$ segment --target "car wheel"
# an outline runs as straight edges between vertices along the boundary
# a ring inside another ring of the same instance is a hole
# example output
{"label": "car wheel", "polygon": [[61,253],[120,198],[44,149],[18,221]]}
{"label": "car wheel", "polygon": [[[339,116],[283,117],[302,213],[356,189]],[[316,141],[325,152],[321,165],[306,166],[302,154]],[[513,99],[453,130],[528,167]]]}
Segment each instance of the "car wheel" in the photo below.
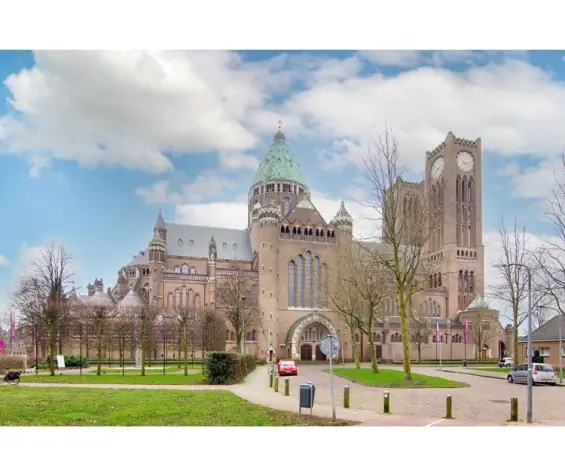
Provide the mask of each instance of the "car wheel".
{"label": "car wheel", "polygon": [[499,364],[499,368],[502,368],[504,366],[501,364]]}
{"label": "car wheel", "polygon": [[508,383],[513,383],[513,379],[511,375],[508,375],[507,379]]}

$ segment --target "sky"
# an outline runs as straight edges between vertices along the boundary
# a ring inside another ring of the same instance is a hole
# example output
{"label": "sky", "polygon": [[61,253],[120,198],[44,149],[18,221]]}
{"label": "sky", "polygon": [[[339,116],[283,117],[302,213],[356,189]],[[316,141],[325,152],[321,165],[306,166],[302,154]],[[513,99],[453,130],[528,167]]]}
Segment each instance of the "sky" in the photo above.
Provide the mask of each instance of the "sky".
{"label": "sky", "polygon": [[526,224],[534,245],[553,232],[543,213],[555,171],[562,173],[561,155],[565,142],[562,124],[565,113],[565,51],[367,51],[0,51],[0,174],[4,195],[0,199],[0,311],[7,309],[12,285],[48,242],[62,243],[73,256],[76,286],[84,293],[88,283],[102,276],[106,286],[115,284],[118,270],[148,244],[160,208],[166,221],[239,228],[247,227],[246,198],[256,167],[268,149],[279,120],[311,190],[313,202],[329,222],[343,199],[354,218],[356,236],[373,235],[372,226],[358,202],[362,197],[363,160],[377,133],[389,125],[400,144],[400,160],[409,179],[421,180],[427,152],[442,142],[449,131],[462,138],[483,140],[483,232],[487,255],[486,278],[491,281],[498,251],[495,227],[499,219],[518,217]]}

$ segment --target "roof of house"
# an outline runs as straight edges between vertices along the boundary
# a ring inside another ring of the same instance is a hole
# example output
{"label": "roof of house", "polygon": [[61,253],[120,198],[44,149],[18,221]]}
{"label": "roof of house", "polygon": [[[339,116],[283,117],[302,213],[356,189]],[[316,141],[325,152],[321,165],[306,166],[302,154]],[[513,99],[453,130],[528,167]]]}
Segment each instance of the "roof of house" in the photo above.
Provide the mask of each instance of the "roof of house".
{"label": "roof of house", "polygon": [[[560,334],[560,326],[563,337],[565,335],[565,316],[559,315],[554,317],[548,321],[532,332],[532,342],[553,341],[558,341]],[[519,338],[519,342],[527,342],[527,336],[523,336]]]}

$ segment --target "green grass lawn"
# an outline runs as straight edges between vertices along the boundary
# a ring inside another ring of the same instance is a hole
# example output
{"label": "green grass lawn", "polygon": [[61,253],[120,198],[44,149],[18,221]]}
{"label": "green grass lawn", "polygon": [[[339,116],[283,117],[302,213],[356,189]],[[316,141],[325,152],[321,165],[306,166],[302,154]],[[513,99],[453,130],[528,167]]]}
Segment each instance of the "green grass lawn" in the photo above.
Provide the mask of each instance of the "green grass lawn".
{"label": "green grass lawn", "polygon": [[319,425],[347,425],[351,423],[339,422],[332,424],[331,420],[299,415],[295,413],[280,411],[252,404],[227,391],[185,391],[81,389],[57,388],[30,388],[20,387],[3,387],[0,399],[0,426],[286,426]]}
{"label": "green grass lawn", "polygon": [[369,386],[393,388],[446,388],[469,387],[467,384],[442,378],[412,373],[413,381],[405,381],[403,371],[388,369],[379,369],[379,373],[373,375],[372,369],[368,368],[355,369],[349,368],[336,368],[333,370],[335,375],[340,376],[360,384]]}
{"label": "green grass lawn", "polygon": [[160,375],[151,373],[145,376],[127,374],[123,376],[120,374],[107,374],[98,376],[94,374],[67,374],[51,376],[47,375],[21,375],[21,383],[54,383],[87,384],[135,384],[158,385],[191,385],[200,384],[204,379],[203,374],[199,373],[186,376],[182,375]]}
{"label": "green grass lawn", "polygon": [[503,373],[507,374],[507,373],[511,372],[512,368],[489,367],[488,367],[476,367],[471,370],[474,370],[483,372],[490,372]]}

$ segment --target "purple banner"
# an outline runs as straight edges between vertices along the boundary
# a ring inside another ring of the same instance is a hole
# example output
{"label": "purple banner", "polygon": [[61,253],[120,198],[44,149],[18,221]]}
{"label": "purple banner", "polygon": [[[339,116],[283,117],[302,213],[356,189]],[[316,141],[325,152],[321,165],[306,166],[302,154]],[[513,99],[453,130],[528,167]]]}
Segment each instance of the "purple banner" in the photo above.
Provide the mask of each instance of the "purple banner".
{"label": "purple banner", "polygon": [[5,345],[4,340],[0,339],[0,356],[4,356],[5,352]]}

